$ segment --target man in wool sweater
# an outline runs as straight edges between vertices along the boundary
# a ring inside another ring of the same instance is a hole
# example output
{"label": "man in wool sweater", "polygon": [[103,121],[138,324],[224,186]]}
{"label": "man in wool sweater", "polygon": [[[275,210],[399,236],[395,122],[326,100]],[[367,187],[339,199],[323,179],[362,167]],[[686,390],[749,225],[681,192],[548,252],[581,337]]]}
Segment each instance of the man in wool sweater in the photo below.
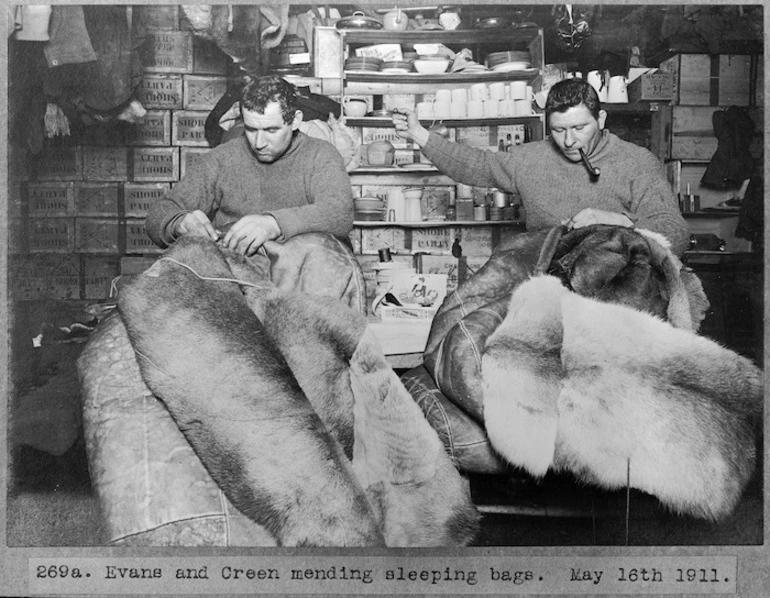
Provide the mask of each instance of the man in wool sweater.
{"label": "man in wool sweater", "polygon": [[[565,224],[571,229],[596,224],[607,224],[648,229],[664,235],[670,242],[675,253],[682,254],[689,244],[688,229],[657,158],[647,149],[622,140],[604,128],[606,114],[593,87],[581,79],[567,79],[554,85],[548,94],[545,109],[551,139],[516,146],[509,152],[492,152],[450,142],[422,127],[412,111],[394,114],[393,121],[398,134],[417,143],[425,154],[439,170],[461,183],[481,187],[496,187],[507,192],[518,192],[525,208],[528,230],[534,230]],[[600,176],[592,176],[581,160],[580,149],[585,152],[592,166],[600,168]]]}
{"label": "man in wool sweater", "polygon": [[149,212],[146,221],[147,234],[157,245],[166,248],[182,235],[200,235],[216,240],[222,236],[222,245],[246,256],[253,256],[265,242],[271,240],[283,241],[301,233],[316,232],[327,233],[346,238],[352,227],[353,209],[351,185],[340,154],[332,144],[307,136],[298,130],[304,115],[297,108],[295,87],[277,75],[252,79],[245,87],[241,99],[241,110],[245,131],[243,136],[215,148],[204,156],[192,171],[187,173]]}

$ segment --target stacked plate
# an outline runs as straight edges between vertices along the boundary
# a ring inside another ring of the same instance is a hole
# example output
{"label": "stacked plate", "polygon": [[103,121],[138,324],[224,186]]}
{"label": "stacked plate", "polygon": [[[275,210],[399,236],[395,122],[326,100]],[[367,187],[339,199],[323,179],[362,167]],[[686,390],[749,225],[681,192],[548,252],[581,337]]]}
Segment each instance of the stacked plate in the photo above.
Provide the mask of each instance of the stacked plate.
{"label": "stacked plate", "polygon": [[383,60],[377,57],[364,56],[360,57],[351,57],[345,60],[344,66],[344,70],[349,71],[379,71],[383,64]]}
{"label": "stacked plate", "polygon": [[379,70],[384,73],[399,74],[408,73],[413,71],[413,66],[411,62],[405,61],[385,61],[381,66]]}
{"label": "stacked plate", "polygon": [[489,54],[486,59],[487,66],[493,71],[502,72],[517,70],[523,70],[531,67],[531,60],[530,53],[525,51],[505,51],[503,52],[497,52]]}

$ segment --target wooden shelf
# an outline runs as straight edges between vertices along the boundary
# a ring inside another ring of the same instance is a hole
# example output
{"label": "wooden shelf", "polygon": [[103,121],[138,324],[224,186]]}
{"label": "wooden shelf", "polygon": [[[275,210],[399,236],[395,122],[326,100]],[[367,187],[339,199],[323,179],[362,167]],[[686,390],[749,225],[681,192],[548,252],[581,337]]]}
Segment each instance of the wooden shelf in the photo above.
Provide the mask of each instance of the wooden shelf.
{"label": "wooden shelf", "polygon": [[410,228],[446,228],[458,226],[468,227],[469,226],[510,226],[518,228],[523,228],[525,223],[521,220],[491,221],[490,220],[480,221],[470,220],[472,221],[427,221],[405,222],[377,221],[354,221],[353,225],[357,227],[366,228],[387,227]]}
{"label": "wooden shelf", "polygon": [[720,219],[734,218],[739,216],[739,211],[737,210],[724,211],[710,210],[702,210],[695,212],[682,212],[682,215],[685,219],[690,218]]}
{"label": "wooden shelf", "polygon": [[627,103],[623,104],[602,102],[602,107],[608,114],[612,113],[623,114],[640,114],[651,113],[660,111],[661,106],[668,106],[670,102],[666,101],[650,102],[652,101],[641,101],[636,103]]}
{"label": "wooden shelf", "polygon": [[469,73],[445,73],[432,75],[417,73],[394,74],[382,73],[375,71],[345,71],[345,78],[350,83],[370,83],[400,85],[450,84],[454,85],[471,84],[480,82],[487,83],[498,81],[531,80],[540,75],[539,69],[535,68],[525,69],[526,70],[501,72],[491,71],[485,71]]}
{"label": "wooden shelf", "polygon": [[511,46],[530,43],[538,37],[540,29],[536,27],[520,27],[522,28],[490,29],[471,29],[448,31],[444,30],[396,31],[374,30],[342,30],[343,43],[350,44],[372,44],[381,43],[404,44],[412,45],[416,43],[440,43],[449,45],[466,44],[475,44],[504,43]]}
{"label": "wooden shelf", "polygon": [[[500,125],[520,123],[525,123],[533,120],[540,121],[542,116],[541,114],[532,114],[534,115],[505,117],[483,118],[447,119],[421,119],[420,121],[423,126],[429,126],[435,122],[440,122],[448,127],[465,127],[491,125]],[[358,117],[356,118],[346,117],[345,122],[346,126],[363,127],[393,127],[392,119],[388,117]]]}

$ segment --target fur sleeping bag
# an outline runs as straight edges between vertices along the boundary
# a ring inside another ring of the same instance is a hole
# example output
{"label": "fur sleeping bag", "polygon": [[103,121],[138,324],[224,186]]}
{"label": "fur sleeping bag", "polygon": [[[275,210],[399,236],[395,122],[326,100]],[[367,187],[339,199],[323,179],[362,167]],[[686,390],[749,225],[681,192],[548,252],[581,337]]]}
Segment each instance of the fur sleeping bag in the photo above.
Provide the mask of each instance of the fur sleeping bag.
{"label": "fur sleeping bag", "polygon": [[437,436],[385,360],[360,314],[328,298],[278,290],[245,260],[200,239],[180,239],[153,267],[120,288],[118,304],[146,386],[165,406],[215,482],[239,511],[268,531],[279,545],[360,546],[443,546],[468,544],[475,531],[478,517],[466,483],[453,466]]}
{"label": "fur sleeping bag", "polygon": [[[424,362],[443,398],[461,411],[465,421],[444,407],[449,418],[439,424],[444,428],[475,422],[484,428],[480,433],[503,463],[521,467],[538,478],[550,470],[573,472],[580,479],[612,489],[630,486],[654,495],[675,511],[715,520],[731,512],[755,468],[757,440],[762,411],[763,386],[761,372],[752,362],[696,333],[708,304],[699,282],[670,252],[665,240],[650,232],[599,225],[565,233],[561,229],[520,235],[496,251],[485,266],[447,298],[433,321]],[[418,377],[406,381],[410,389],[426,385]],[[489,459],[477,460],[471,465],[491,469]],[[461,435],[453,431],[442,434],[447,439]],[[436,401],[422,401],[435,409]]]}

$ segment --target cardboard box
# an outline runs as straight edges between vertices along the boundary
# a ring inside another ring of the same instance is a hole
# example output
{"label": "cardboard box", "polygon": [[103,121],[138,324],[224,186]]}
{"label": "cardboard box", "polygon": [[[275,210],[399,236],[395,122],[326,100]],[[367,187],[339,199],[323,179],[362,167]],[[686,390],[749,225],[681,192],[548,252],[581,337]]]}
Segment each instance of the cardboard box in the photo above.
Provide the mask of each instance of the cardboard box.
{"label": "cardboard box", "polygon": [[175,147],[161,148],[143,148],[133,149],[133,167],[132,180],[136,182],[170,182],[179,180],[179,149]]}
{"label": "cardboard box", "polygon": [[662,101],[666,102],[674,100],[674,89],[673,74],[669,72],[662,72],[658,71],[656,72],[643,74],[631,82],[627,87],[627,91],[629,103],[633,103],[641,101]]}
{"label": "cardboard box", "polygon": [[183,106],[185,110],[196,110],[209,111],[215,107],[218,102],[227,90],[227,79],[224,77],[212,77],[192,75],[185,75],[183,79]]}
{"label": "cardboard box", "polygon": [[119,202],[120,190],[118,183],[111,184],[104,183],[76,183],[74,188],[75,198],[75,214],[79,216],[107,216],[118,217],[120,210]]}
{"label": "cardboard box", "polygon": [[207,111],[191,111],[184,110],[173,112],[172,121],[172,141],[173,145],[182,146],[187,146],[210,147],[205,135],[205,124],[209,114]]}
{"label": "cardboard box", "polygon": [[50,217],[71,216],[75,215],[75,201],[74,182],[52,182],[50,183],[28,183],[27,188],[27,197],[28,213],[30,217]]}
{"label": "cardboard box", "polygon": [[396,297],[402,306],[377,306],[376,311],[382,320],[393,319],[432,319],[447,294],[447,276],[443,274],[413,274],[401,272],[397,268],[392,274],[390,293]]}
{"label": "cardboard box", "polygon": [[183,94],[183,81],[181,75],[153,75],[145,73],[137,89],[137,97],[147,110],[160,109],[174,110],[182,108]]}
{"label": "cardboard box", "polygon": [[192,33],[171,31],[165,32],[158,31],[148,34],[142,48],[142,63],[145,72],[176,73],[192,73],[193,66]]}
{"label": "cardboard box", "polygon": [[441,274],[447,276],[447,294],[455,290],[459,283],[459,268],[460,260],[452,256],[442,255],[416,254],[416,268],[418,273],[429,274]]}
{"label": "cardboard box", "polygon": [[141,123],[137,123],[130,127],[126,141],[128,145],[139,146],[167,146],[171,144],[171,112],[168,110],[148,110]]}
{"label": "cardboard box", "polygon": [[128,150],[124,147],[111,147],[85,146],[82,148],[83,154],[83,178],[87,181],[116,181],[121,182],[127,180],[128,176]]}

